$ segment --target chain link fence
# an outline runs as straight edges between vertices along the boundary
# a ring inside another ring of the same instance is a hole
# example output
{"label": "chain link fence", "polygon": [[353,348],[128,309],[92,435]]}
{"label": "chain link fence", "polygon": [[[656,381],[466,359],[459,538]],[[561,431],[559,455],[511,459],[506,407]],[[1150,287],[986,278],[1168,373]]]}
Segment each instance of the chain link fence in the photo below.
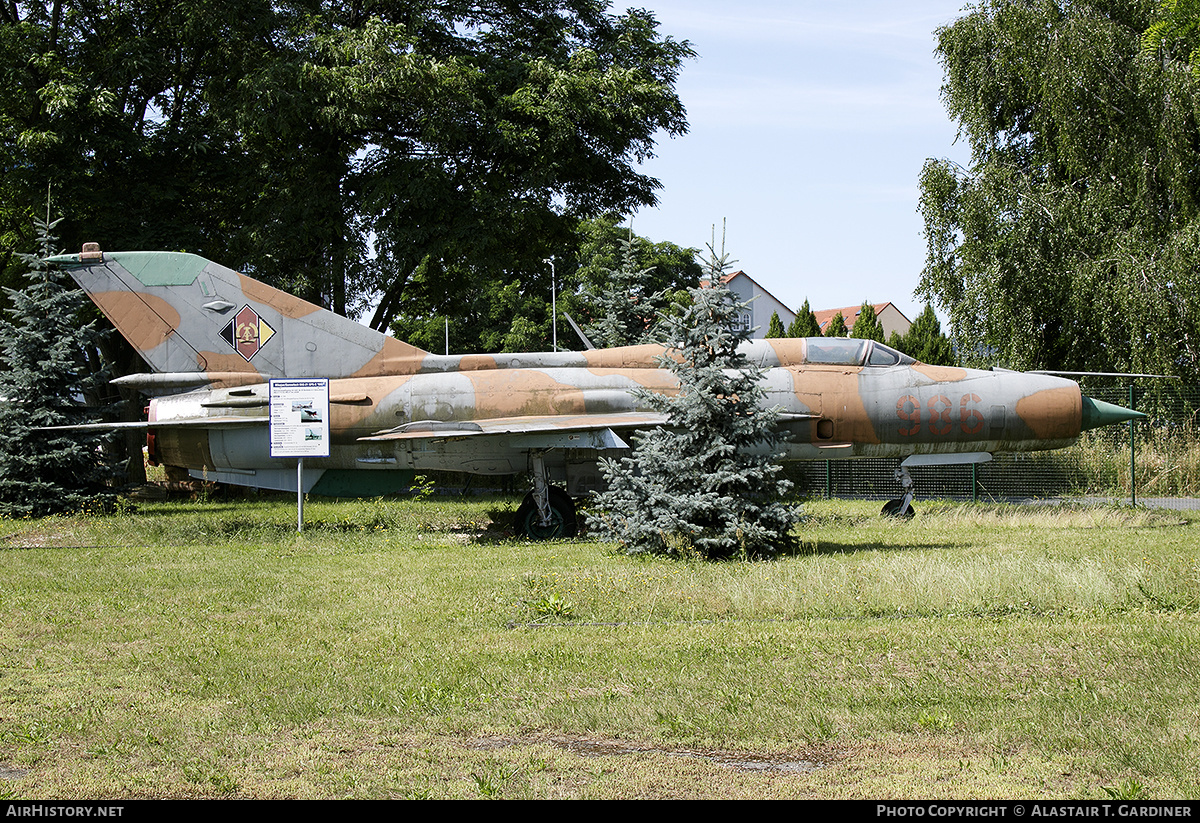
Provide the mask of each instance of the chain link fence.
{"label": "chain link fence", "polygon": [[[1133,380],[1091,378],[1081,386],[1086,396],[1142,411],[1150,417],[1132,424],[1118,424],[1084,433],[1077,444],[1067,449],[1019,454],[996,454],[991,462],[974,465],[910,467],[917,499],[945,499],[999,502],[1071,501],[1092,502],[1120,502],[1175,509],[1200,509],[1200,387],[1171,379],[1140,378]],[[809,497],[836,497],[883,500],[902,497],[903,491],[895,476],[898,459],[866,459],[788,464],[788,473],[800,494]]]}

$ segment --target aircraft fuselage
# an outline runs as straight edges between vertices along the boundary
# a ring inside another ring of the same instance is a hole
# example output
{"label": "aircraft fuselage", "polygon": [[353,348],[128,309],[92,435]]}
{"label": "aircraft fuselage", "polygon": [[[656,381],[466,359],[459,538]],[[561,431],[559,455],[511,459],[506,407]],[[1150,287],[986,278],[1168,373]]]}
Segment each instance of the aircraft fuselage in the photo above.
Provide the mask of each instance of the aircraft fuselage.
{"label": "aircraft fuselage", "polygon": [[[322,482],[336,475],[348,493],[384,493],[415,471],[444,470],[503,476],[533,469],[539,521],[545,527],[556,510],[570,534],[575,518],[568,497],[546,492],[548,479],[577,495],[598,484],[597,458],[626,448],[633,431],[671,424],[644,396],[677,391],[676,379],[663,360],[679,353],[654,345],[576,352],[436,355],[399,341],[196,255],[159,252],[103,253],[89,244],[81,254],[51,258],[66,269],[153,369],[114,381],[155,395],[145,424],[150,435],[155,459],[200,477],[265,488],[296,489],[295,459],[272,459],[268,445],[270,379],[328,379],[330,456],[305,458],[306,482],[312,490],[336,494]],[[766,402],[779,413],[780,442],[771,448],[785,460],[944,456],[983,459],[994,453],[1058,448],[1071,444],[1084,429],[1137,417],[1138,413],[1086,399],[1073,381],[1046,375],[927,366],[871,340],[809,338],[748,341],[740,351],[761,370]]]}
{"label": "aircraft fuselage", "polygon": [[[776,449],[784,460],[843,459],[971,452],[1011,452],[1059,448],[1073,443],[1081,429],[1082,396],[1075,382],[1051,376],[938,367],[901,363],[888,366],[778,366],[764,370],[767,403],[784,413],[781,424],[786,435]],[[364,441],[379,432],[422,421],[465,424],[482,419],[599,417],[650,409],[634,390],[672,393],[678,385],[669,371],[659,368],[519,368],[334,380],[330,385],[330,457],[307,459],[310,469],[452,471],[498,476],[526,471],[530,432],[501,433],[485,439],[452,427],[444,437],[427,436]],[[250,425],[207,428],[166,428],[156,431],[156,456],[161,462],[210,473],[287,469],[293,461],[271,459],[263,425],[267,417],[268,384],[159,397],[151,402],[151,422],[241,417]],[[567,462],[595,461],[597,451],[582,440],[577,447],[549,456],[548,465],[560,481]],[[618,423],[611,427],[624,437],[637,426]]]}

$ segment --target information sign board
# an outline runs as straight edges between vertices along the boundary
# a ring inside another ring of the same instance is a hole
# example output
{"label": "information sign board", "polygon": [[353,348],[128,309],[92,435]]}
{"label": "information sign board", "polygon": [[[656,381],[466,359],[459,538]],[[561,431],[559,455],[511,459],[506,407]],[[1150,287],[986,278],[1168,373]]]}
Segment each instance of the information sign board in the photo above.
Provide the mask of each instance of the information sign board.
{"label": "information sign board", "polygon": [[328,457],[330,453],[329,442],[329,385],[327,379],[279,379],[269,381],[270,425],[270,454],[274,458]]}

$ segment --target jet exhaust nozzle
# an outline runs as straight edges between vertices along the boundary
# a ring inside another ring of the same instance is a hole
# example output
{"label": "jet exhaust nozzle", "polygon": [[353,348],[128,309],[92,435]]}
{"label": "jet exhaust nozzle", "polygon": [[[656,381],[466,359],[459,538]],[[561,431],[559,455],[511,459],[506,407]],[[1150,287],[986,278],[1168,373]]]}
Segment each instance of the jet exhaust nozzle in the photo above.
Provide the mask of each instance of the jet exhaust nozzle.
{"label": "jet exhaust nozzle", "polygon": [[1110,403],[1085,396],[1082,399],[1082,409],[1081,432],[1112,424],[1137,419],[1143,419],[1148,416],[1143,413]]}

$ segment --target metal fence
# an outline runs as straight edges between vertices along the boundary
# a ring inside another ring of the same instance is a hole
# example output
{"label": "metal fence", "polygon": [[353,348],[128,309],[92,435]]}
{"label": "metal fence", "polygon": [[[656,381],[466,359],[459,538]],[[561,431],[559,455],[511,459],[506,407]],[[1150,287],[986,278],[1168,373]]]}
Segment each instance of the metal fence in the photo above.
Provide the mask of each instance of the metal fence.
{"label": "metal fence", "polygon": [[[1131,424],[1115,425],[1085,433],[1075,446],[1060,450],[1020,454],[996,455],[991,462],[973,465],[910,467],[918,499],[945,499],[1008,502],[1057,501],[1120,502],[1175,509],[1200,509],[1200,386],[1182,384],[1179,380],[1140,378],[1135,380],[1093,379],[1082,384],[1085,395],[1145,412],[1150,418]],[[890,458],[789,464],[788,473],[800,494],[811,497],[837,497],[884,500],[903,496],[894,473],[900,462]]]}

